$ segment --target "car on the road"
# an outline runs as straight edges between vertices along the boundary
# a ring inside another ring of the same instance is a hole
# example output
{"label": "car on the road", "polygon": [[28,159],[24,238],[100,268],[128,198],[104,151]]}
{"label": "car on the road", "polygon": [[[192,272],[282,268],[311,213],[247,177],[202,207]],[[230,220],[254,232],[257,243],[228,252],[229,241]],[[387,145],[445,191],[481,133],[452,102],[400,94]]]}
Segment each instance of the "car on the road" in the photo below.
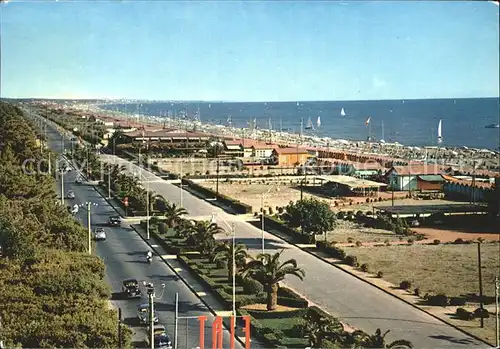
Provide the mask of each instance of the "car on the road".
{"label": "car on the road", "polygon": [[75,199],[75,194],[73,190],[71,190],[67,192],[67,198],[70,199]]}
{"label": "car on the road", "polygon": [[82,183],[82,179],[79,175],[75,180],[75,184],[81,184]]}
{"label": "car on the road", "polygon": [[[149,304],[145,303],[138,306],[137,315],[139,319],[140,324],[148,324],[150,320],[149,317],[150,317]],[[154,325],[158,323],[158,316],[156,311],[154,311],[153,318]]]}
{"label": "car on the road", "polygon": [[[163,333],[159,334],[155,334],[154,337],[154,348],[160,348],[171,349],[172,347],[172,343],[170,338],[167,333]],[[146,335],[146,343],[149,348],[150,346],[150,337]]]}
{"label": "car on the road", "polygon": [[122,285],[122,291],[126,296],[128,298],[140,298],[141,296],[141,292],[139,286],[138,280],[130,278],[132,279],[127,279],[123,280]]}
{"label": "car on the road", "polygon": [[108,220],[108,224],[111,226],[120,226],[121,224],[121,217],[119,216],[110,216]]}
{"label": "car on the road", "polygon": [[104,229],[102,228],[96,228],[95,231],[94,235],[94,239],[97,241],[102,241],[106,240],[106,233]]}

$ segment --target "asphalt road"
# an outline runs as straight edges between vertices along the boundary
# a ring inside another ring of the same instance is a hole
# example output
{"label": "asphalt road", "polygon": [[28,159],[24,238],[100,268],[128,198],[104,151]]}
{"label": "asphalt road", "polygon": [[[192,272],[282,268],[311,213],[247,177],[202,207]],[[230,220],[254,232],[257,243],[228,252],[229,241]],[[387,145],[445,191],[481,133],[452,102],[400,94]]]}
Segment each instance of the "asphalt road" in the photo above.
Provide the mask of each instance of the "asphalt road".
{"label": "asphalt road", "polygon": [[[101,257],[106,265],[106,279],[114,292],[112,303],[116,308],[121,308],[124,322],[134,330],[134,341],[137,346],[144,347],[143,341],[146,333],[145,328],[138,326],[137,311],[137,305],[147,302],[147,298],[126,300],[120,299],[121,283],[123,279],[132,278],[154,283],[158,298],[155,299],[155,309],[157,310],[160,324],[165,325],[172,341],[174,340],[175,294],[179,293],[179,316],[183,317],[204,315],[208,317],[205,333],[205,344],[207,348],[212,347],[211,322],[215,319],[209,311],[196,295],[192,293],[182,281],[177,281],[174,272],[156,255],[152,264],[148,264],[145,259],[145,254],[148,249],[147,244],[127,225],[120,227],[106,227],[108,216],[116,215],[116,211],[98,194],[92,186],[84,184],[78,185],[74,183],[78,172],[74,170],[64,175],[64,182],[65,192],[73,189],[77,197],[71,200],[66,199],[66,205],[83,204],[88,201],[97,204],[91,208],[91,225],[93,231],[96,227],[105,226],[108,240],[94,243],[95,253]],[[179,321],[178,336],[178,349],[199,347],[199,323],[197,319],[183,319]],[[61,137],[51,125],[47,130],[49,145],[53,150],[60,151],[62,143]],[[86,228],[87,224],[87,212],[81,208],[76,217]],[[229,331],[224,331],[224,348],[229,346]],[[161,286],[162,282],[166,285],[163,295],[159,297],[162,293]],[[235,340],[235,348],[242,349],[240,343]],[[66,139],[66,146],[69,146],[69,139]],[[60,184],[57,190],[60,194]]]}
{"label": "asphalt road", "polygon": [[[304,282],[292,277],[287,278],[284,283],[350,325],[374,334],[377,328],[391,331],[386,338],[391,340],[404,339],[411,341],[415,348],[429,349],[442,348],[488,348],[489,346],[378,289],[330,265],[271,234],[265,233],[265,250],[271,253],[284,249],[283,259],[294,258],[307,273]],[[215,213],[218,220],[227,222],[219,225],[224,226],[234,223],[237,242],[245,243],[253,253],[261,252],[262,234],[260,230],[237,216],[229,214],[205,201],[194,196],[183,190],[183,205],[192,217],[209,217]],[[125,165],[127,171],[141,178],[145,187],[148,181],[149,188],[174,203],[180,204],[180,188],[163,180],[151,173],[125,160],[109,155],[102,155],[103,160]]]}

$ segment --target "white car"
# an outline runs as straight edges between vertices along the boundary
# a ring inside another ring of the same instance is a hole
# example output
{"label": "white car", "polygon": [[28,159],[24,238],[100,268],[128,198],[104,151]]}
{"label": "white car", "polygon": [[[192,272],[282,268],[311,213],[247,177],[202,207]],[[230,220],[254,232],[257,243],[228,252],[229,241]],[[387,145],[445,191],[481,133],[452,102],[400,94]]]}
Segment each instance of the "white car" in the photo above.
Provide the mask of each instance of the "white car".
{"label": "white car", "polygon": [[81,184],[82,182],[82,181],[81,177],[77,177],[75,180],[76,185],[77,184]]}
{"label": "white car", "polygon": [[74,191],[70,190],[69,192],[68,190],[67,197],[69,199],[75,199],[75,195]]}
{"label": "white car", "polygon": [[94,239],[97,241],[102,241],[106,240],[106,234],[103,228],[98,228],[95,230]]}

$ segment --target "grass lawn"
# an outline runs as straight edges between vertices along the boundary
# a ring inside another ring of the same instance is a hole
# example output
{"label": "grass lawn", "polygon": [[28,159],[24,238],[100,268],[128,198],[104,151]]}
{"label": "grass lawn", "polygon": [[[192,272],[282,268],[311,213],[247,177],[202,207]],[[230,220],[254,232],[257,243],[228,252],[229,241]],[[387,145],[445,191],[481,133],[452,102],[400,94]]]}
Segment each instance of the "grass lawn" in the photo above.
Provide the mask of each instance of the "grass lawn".
{"label": "grass lawn", "polygon": [[289,348],[304,348],[308,346],[308,340],[305,338],[300,338],[301,334],[297,331],[293,329],[294,326],[299,324],[303,318],[301,317],[275,318],[259,318],[256,313],[252,313],[255,319],[259,322],[265,327],[270,328],[274,330],[279,330],[283,332],[283,337],[280,344]]}

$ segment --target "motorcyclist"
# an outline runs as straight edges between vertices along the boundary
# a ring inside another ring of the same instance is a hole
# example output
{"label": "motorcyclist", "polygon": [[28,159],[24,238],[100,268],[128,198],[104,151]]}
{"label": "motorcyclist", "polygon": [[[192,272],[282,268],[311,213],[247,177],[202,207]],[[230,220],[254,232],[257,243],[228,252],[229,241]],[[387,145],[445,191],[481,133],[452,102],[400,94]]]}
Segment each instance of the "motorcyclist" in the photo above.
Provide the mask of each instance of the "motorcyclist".
{"label": "motorcyclist", "polygon": [[148,251],[147,254],[147,259],[151,259],[152,257],[153,256],[151,251]]}

